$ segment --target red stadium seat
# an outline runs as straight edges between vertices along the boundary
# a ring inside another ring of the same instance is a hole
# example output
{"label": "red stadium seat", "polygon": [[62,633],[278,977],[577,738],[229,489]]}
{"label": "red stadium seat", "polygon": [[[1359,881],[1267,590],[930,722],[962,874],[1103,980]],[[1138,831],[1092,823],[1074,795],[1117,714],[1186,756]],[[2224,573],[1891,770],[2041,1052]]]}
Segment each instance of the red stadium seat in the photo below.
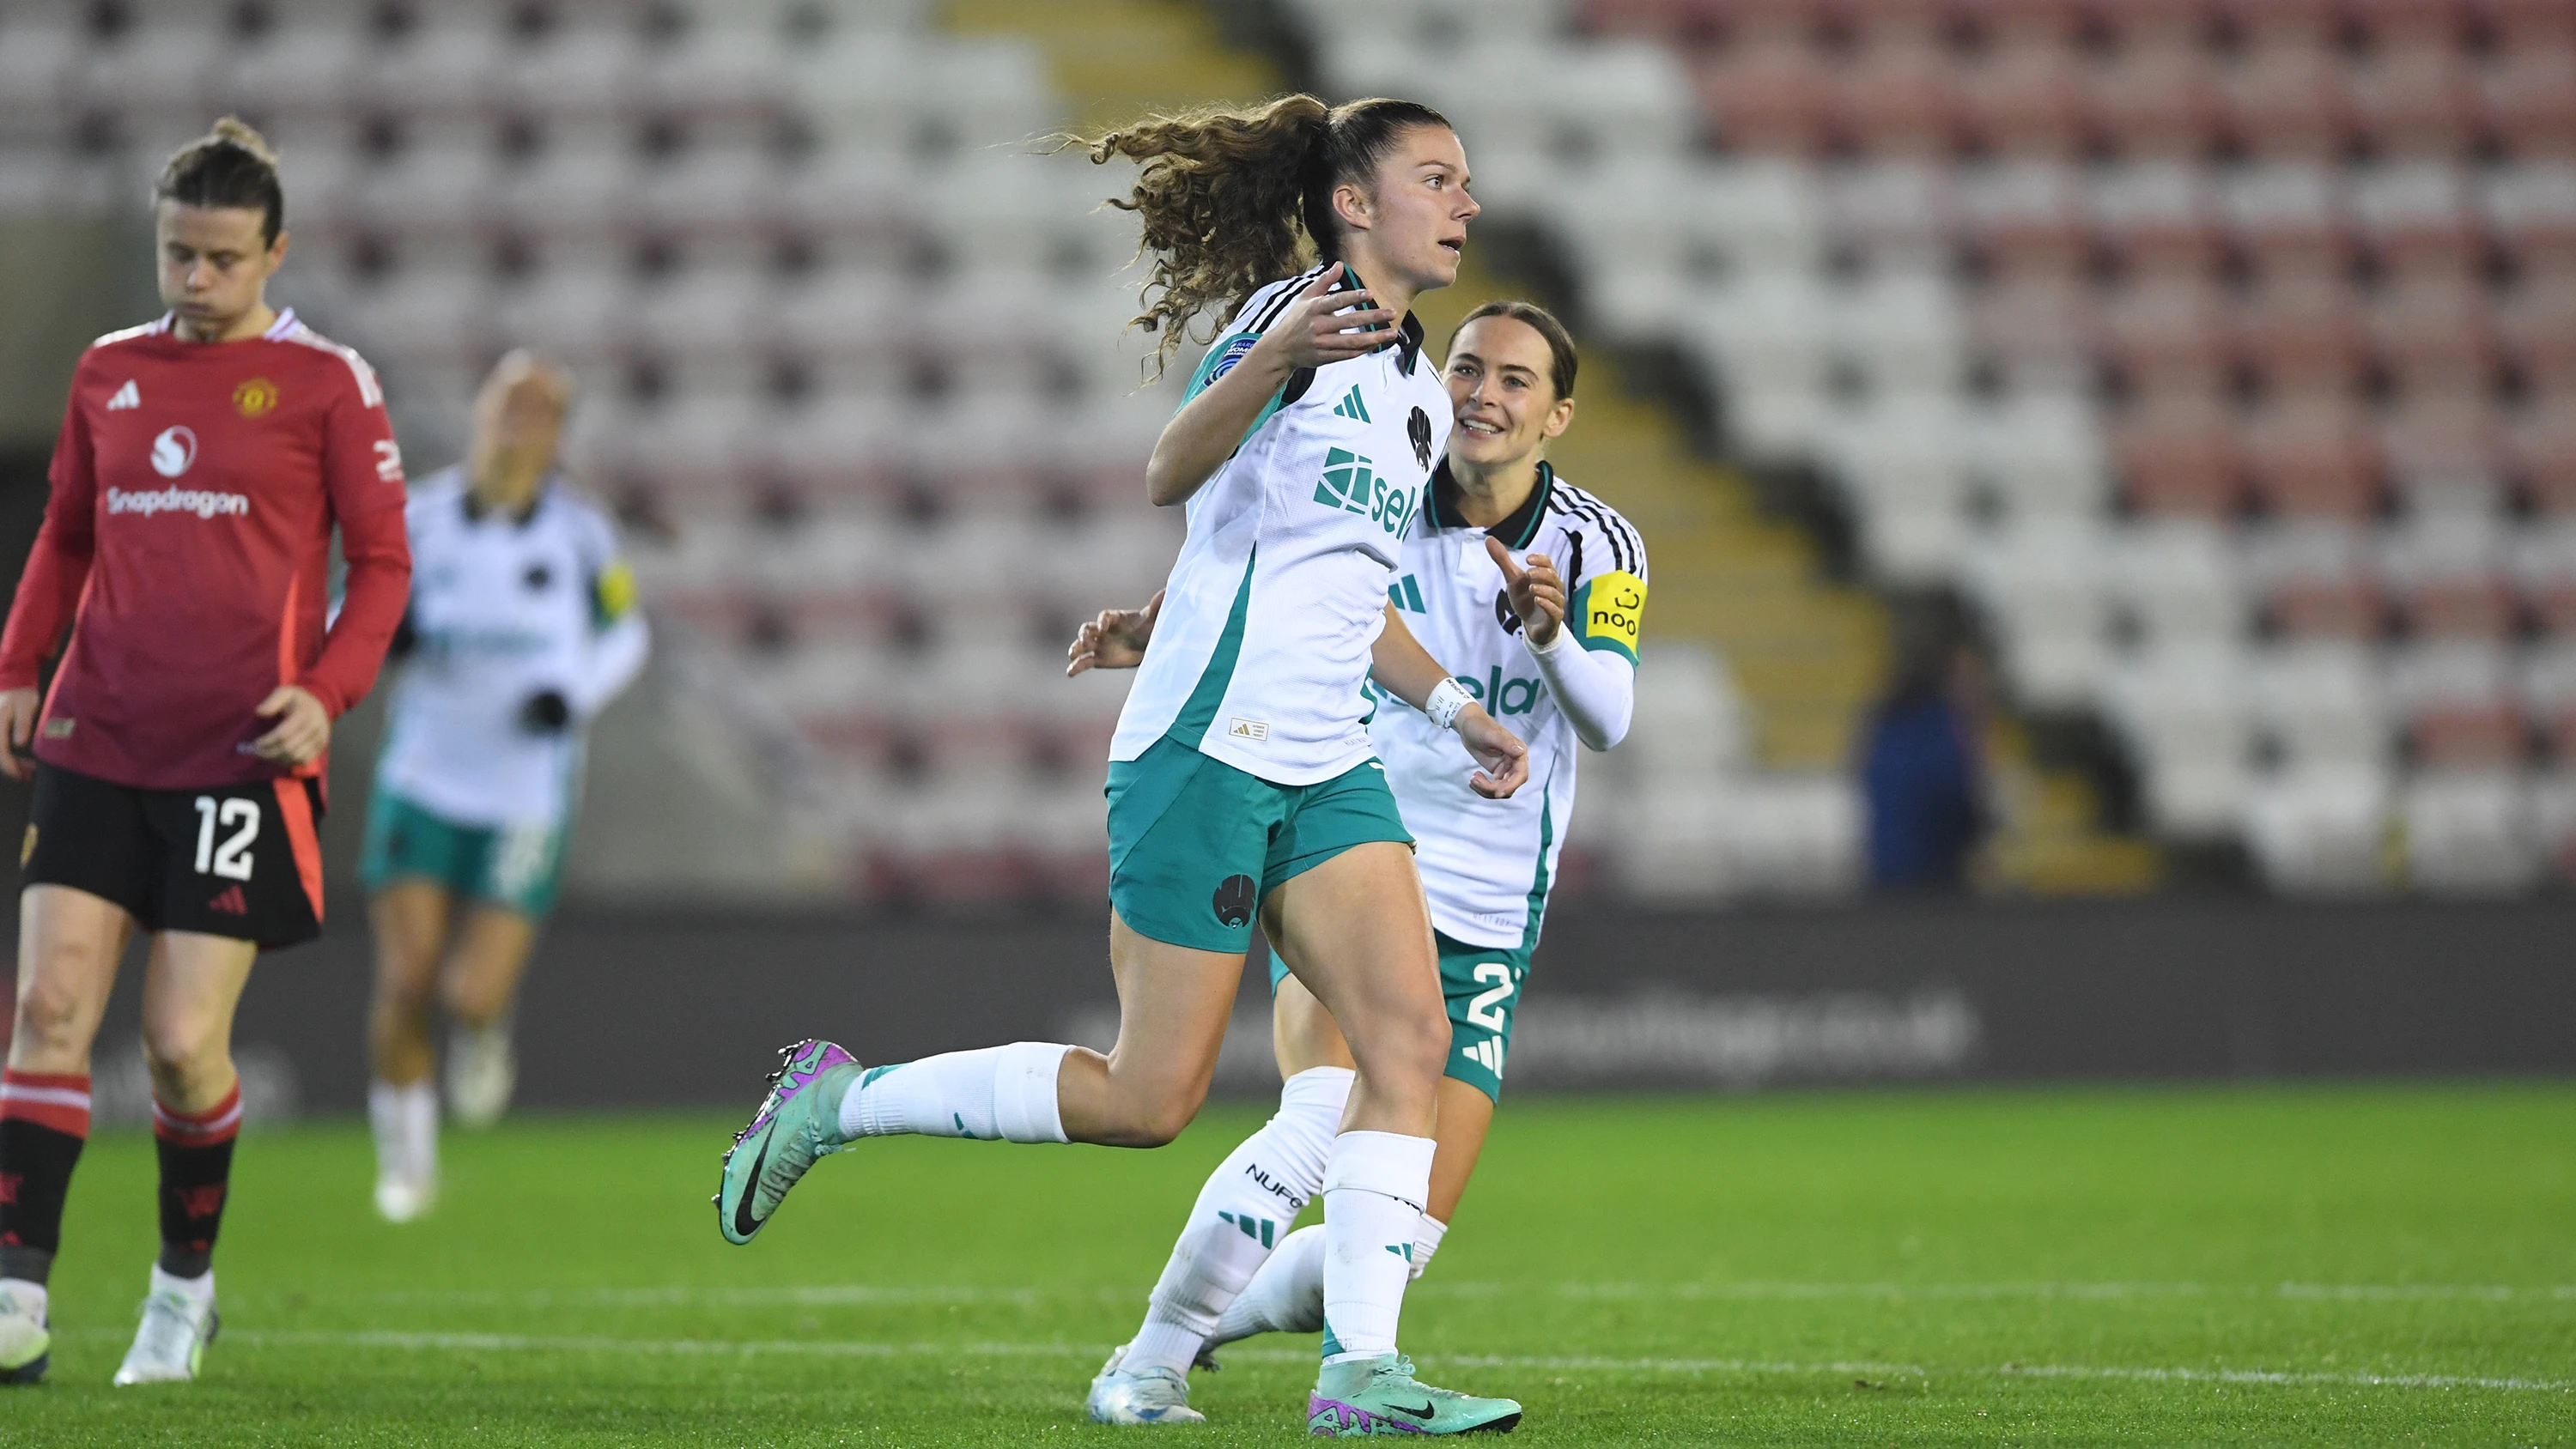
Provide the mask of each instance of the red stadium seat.
{"label": "red stadium seat", "polygon": [[1960,0],[1955,13],[1970,24],[1987,45],[2000,48],[2028,45],[2062,46],[2073,40],[2082,23],[2084,6],[2077,0]]}
{"label": "red stadium seat", "polygon": [[2576,399],[2563,394],[2527,403],[2522,416],[2509,426],[2509,458],[2529,501],[2539,510],[2564,517],[2576,515],[2576,409]]}
{"label": "red stadium seat", "polygon": [[2505,348],[2532,387],[2561,394],[2576,390],[2576,273],[2530,278],[2503,297],[2495,310]]}
{"label": "red stadium seat", "polygon": [[2345,392],[2360,378],[2367,351],[2359,306],[2342,274],[2331,271],[2308,271],[2267,276],[2236,308],[2236,351],[2271,390],[2280,394]]}
{"label": "red stadium seat", "polygon": [[2198,50],[2208,39],[2216,7],[2210,0],[2086,0],[2086,19],[2109,33],[2124,51],[2144,48]]}
{"label": "red stadium seat", "polygon": [[2576,152],[2576,39],[2560,39],[2505,48],[2487,68],[2481,94],[2487,127],[2515,157],[2564,159]]}
{"label": "red stadium seat", "polygon": [[2217,283],[2199,275],[2171,274],[2138,280],[2108,293],[2102,310],[2104,351],[2132,385],[2147,391],[2157,391],[2167,380],[2224,378],[2231,354],[2231,301]]}
{"label": "red stadium seat", "polygon": [[2369,304],[2367,314],[2371,344],[2380,363],[2405,394],[2483,393],[2493,382],[2500,347],[2486,289],[2476,279],[2441,273],[2420,273],[2384,287]]}
{"label": "red stadium seat", "polygon": [[1695,61],[1692,68],[1695,90],[1721,145],[1736,153],[1810,155],[1823,151],[1827,137],[1832,81],[1814,50],[1800,41],[1761,39],[1741,43]]}
{"label": "red stadium seat", "polygon": [[2089,72],[2083,102],[2092,133],[2112,150],[2129,157],[2196,160],[2206,152],[2223,126],[2224,104],[2210,65],[2197,48],[2162,44],[2129,46]]}
{"label": "red stadium seat", "polygon": [[1851,63],[1834,74],[1831,89],[1831,125],[1835,133],[1864,155],[1935,160],[1952,152],[1960,113],[1957,79],[1946,53],[1932,43],[1906,38],[1864,47]]}
{"label": "red stadium seat", "polygon": [[2561,0],[2475,0],[2477,7],[2494,31],[2500,48],[2509,50],[2547,42],[2563,43],[2576,42],[2576,9]]}
{"label": "red stadium seat", "polygon": [[2344,11],[2373,49],[2383,54],[2394,50],[2456,47],[2474,18],[2475,0],[2345,0]]}
{"label": "red stadium seat", "polygon": [[2340,156],[2350,131],[2350,101],[2343,68],[2335,54],[2322,44],[2274,44],[2250,51],[2220,73],[2229,134],[2246,154],[2263,158],[2328,161]]}
{"label": "red stadium seat", "polygon": [[2465,155],[2483,124],[2476,80],[2463,53],[2449,45],[2382,45],[2370,62],[2352,73],[2350,89],[2355,125],[2382,155],[2452,157]]}
{"label": "red stadium seat", "polygon": [[2112,428],[2112,453],[2128,500],[2140,513],[2161,516],[2228,518],[2240,511],[2245,498],[2243,460],[2231,412],[2210,392],[2153,393],[2132,403]]}
{"label": "red stadium seat", "polygon": [[2389,692],[2407,720],[2406,730],[2416,764],[2429,766],[2506,765],[2521,763],[2529,754],[2531,737],[2512,662],[2504,650],[2492,643],[2437,641],[2404,650],[2390,669]]}
{"label": "red stadium seat", "polygon": [[2334,41],[2340,17],[2337,0],[2219,0],[2217,8],[2240,42],[2249,48],[2272,46],[2325,47]]}
{"label": "red stadium seat", "polygon": [[2374,438],[2357,408],[2342,396],[2318,395],[2292,398],[2266,406],[2248,423],[2245,438],[2254,493],[2277,514],[2296,517],[2361,518],[2377,511],[2381,482]]}
{"label": "red stadium seat", "polygon": [[1983,63],[1964,73],[1960,94],[1962,115],[1967,131],[1980,147],[1996,154],[2064,157],[2076,154],[2084,145],[2086,124],[2083,109],[2084,75],[2073,53],[2063,45],[2026,42],[1995,47]]}
{"label": "red stadium seat", "polygon": [[2451,392],[2411,391],[2380,421],[2380,445],[2385,471],[2393,487],[2410,498],[2427,501],[2455,498],[2485,508],[2495,505],[2506,466],[2503,424],[2483,388]]}

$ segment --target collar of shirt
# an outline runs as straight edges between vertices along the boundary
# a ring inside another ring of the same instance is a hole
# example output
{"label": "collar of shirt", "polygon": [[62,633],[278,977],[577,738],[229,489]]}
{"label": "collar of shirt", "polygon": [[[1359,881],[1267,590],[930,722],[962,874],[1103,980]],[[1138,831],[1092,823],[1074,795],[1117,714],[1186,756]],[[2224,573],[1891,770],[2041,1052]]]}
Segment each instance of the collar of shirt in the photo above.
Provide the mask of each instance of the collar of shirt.
{"label": "collar of shirt", "polygon": [[[1543,459],[1539,463],[1538,479],[1526,498],[1511,513],[1483,532],[1504,542],[1515,551],[1527,548],[1536,537],[1553,482],[1553,467]],[[1460,513],[1455,503],[1458,487],[1444,458],[1435,469],[1428,510],[1434,528],[1455,529],[1474,527]]]}
{"label": "collar of shirt", "polygon": [[[1400,370],[1406,377],[1413,374],[1421,354],[1425,330],[1415,313],[1408,311],[1398,324],[1397,359]],[[1341,266],[1342,276],[1330,291],[1365,290],[1365,283],[1346,261]]]}

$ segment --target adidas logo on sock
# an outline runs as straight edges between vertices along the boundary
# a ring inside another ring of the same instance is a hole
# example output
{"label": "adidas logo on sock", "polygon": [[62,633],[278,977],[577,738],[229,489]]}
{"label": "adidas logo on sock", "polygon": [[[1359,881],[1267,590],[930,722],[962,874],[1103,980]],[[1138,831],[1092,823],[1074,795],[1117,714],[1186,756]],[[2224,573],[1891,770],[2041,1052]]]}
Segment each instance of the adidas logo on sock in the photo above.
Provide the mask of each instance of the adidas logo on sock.
{"label": "adidas logo on sock", "polygon": [[246,897],[239,885],[232,885],[216,895],[207,905],[210,910],[237,915],[247,915]]}
{"label": "adidas logo on sock", "polygon": [[129,379],[112,395],[105,408],[110,411],[139,408],[139,390],[135,380]]}
{"label": "adidas logo on sock", "polygon": [[1359,387],[1355,384],[1345,397],[1332,411],[1335,415],[1367,423],[1372,421],[1363,403]]}

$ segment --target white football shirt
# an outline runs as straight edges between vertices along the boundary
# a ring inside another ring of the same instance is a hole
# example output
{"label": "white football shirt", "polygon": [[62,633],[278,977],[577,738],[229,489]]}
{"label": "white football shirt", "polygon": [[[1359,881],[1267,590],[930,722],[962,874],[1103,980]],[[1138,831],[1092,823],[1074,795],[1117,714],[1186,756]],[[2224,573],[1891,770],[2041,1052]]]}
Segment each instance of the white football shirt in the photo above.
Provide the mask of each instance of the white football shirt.
{"label": "white football shirt", "polygon": [[[1124,706],[1110,759],[1132,760],[1165,735],[1267,781],[1294,786],[1329,780],[1372,757],[1364,687],[1401,545],[1449,435],[1454,413],[1436,364],[1423,356],[1421,323],[1408,313],[1392,348],[1293,375],[1248,432],[1238,450],[1186,504],[1188,528],[1151,644]],[[1203,361],[1189,388],[1191,398],[1235,365],[1300,291],[1330,270],[1340,291],[1362,285],[1345,265],[1331,263],[1256,291]]]}
{"label": "white football shirt", "polygon": [[[558,480],[550,480],[526,515],[512,516],[476,507],[461,469],[451,468],[415,485],[406,509],[414,565],[407,628],[414,641],[392,695],[377,784],[456,824],[475,827],[560,824],[569,812],[578,782],[584,724],[640,671],[647,648],[646,627],[609,518]],[[519,714],[530,696],[549,689],[562,693],[572,709],[569,728],[545,734],[522,727]]]}
{"label": "white football shirt", "polygon": [[1476,766],[1457,736],[1389,694],[1371,689],[1380,704],[1369,730],[1408,828],[1417,838],[1417,862],[1437,930],[1468,945],[1507,948],[1531,945],[1572,813],[1581,743],[1538,673],[1485,542],[1490,531],[1520,563],[1533,551],[1548,555],[1568,585],[1567,642],[1636,665],[1647,582],[1645,551],[1636,529],[1600,499],[1570,484],[1542,462],[1538,485],[1524,504],[1490,530],[1467,523],[1446,506],[1435,483],[1387,592],[1409,630],[1497,720],[1523,739],[1529,749],[1530,783],[1499,802],[1477,795],[1467,783]]}

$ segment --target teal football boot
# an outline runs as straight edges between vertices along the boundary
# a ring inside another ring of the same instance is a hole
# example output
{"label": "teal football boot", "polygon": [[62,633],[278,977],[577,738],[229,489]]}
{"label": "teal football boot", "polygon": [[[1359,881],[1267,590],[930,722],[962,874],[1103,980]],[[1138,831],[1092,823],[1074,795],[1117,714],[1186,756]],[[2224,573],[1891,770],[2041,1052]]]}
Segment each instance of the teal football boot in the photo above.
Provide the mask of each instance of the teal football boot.
{"label": "teal football boot", "polygon": [[1400,1434],[1510,1433],[1522,1417],[1522,1406],[1509,1399],[1478,1398],[1417,1383],[1410,1359],[1396,1353],[1323,1366],[1309,1400],[1308,1433],[1316,1437],[1353,1437]]}
{"label": "teal football boot", "polygon": [[851,1054],[832,1042],[808,1040],[781,1050],[781,1067],[768,1078],[770,1089],[752,1123],[739,1133],[724,1157],[719,1193],[714,1198],[722,1234],[730,1244],[748,1244],[764,1225],[787,1193],[820,1158],[847,1146],[839,1134],[838,1107],[846,1091],[860,1080],[863,1071]]}

